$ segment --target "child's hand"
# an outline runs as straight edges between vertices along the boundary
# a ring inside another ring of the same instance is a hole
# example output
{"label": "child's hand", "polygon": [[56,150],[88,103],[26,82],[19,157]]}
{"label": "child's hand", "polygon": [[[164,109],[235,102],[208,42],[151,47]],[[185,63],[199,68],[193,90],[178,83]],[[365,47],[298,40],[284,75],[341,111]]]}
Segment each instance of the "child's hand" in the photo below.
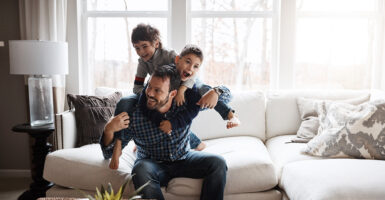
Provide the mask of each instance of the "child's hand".
{"label": "child's hand", "polygon": [[107,131],[116,132],[126,128],[128,128],[129,124],[129,117],[127,112],[123,112],[113,117],[112,117],[106,125],[105,127],[105,131]]}
{"label": "child's hand", "polygon": [[170,134],[172,130],[172,126],[170,122],[171,121],[165,120],[160,123],[160,127],[159,128],[164,132],[167,134]]}
{"label": "child's hand", "polygon": [[182,85],[181,85],[178,90],[177,93],[176,97],[175,98],[176,105],[179,106],[183,105],[185,102],[185,95],[184,97],[185,92],[187,89],[187,87]]}
{"label": "child's hand", "polygon": [[211,109],[215,107],[218,101],[218,94],[212,89],[210,90],[204,94],[201,98],[197,103],[198,106],[199,104],[201,108],[209,108]]}
{"label": "child's hand", "polygon": [[184,93],[178,91],[177,95],[175,97],[175,101],[177,106],[180,106],[184,104],[185,102],[185,100]]}

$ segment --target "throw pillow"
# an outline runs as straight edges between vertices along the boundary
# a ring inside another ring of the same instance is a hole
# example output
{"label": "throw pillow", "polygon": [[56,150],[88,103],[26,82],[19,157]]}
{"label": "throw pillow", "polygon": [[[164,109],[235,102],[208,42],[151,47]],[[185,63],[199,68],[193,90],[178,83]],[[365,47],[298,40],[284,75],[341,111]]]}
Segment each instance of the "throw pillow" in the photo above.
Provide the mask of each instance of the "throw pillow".
{"label": "throw pillow", "polygon": [[[317,107],[321,104],[326,102],[330,104],[334,101],[328,100],[324,100],[310,99],[301,97],[297,99],[297,104],[300,115],[302,121],[300,126],[297,132],[296,138],[292,139],[291,142],[306,143],[312,139],[317,134],[319,126],[319,120],[317,111]],[[335,101],[338,102],[342,102],[351,104],[358,105],[365,102],[369,100],[370,95],[363,95],[365,96],[350,99],[340,100]]]}
{"label": "throw pillow", "polygon": [[373,159],[385,159],[385,100],[378,100],[380,101],[368,102],[357,106],[344,103],[333,103],[329,105],[325,103],[319,105],[320,126],[318,135],[311,139],[304,150],[305,153],[316,156],[329,157],[349,157]]}
{"label": "throw pillow", "polygon": [[75,108],[75,114],[77,133],[77,139],[76,146],[79,147],[88,144],[94,143],[98,143],[99,139],[103,132],[104,127],[108,120],[113,116],[116,105],[119,100],[122,96],[120,92],[116,92],[108,96],[103,97],[99,96],[76,95],[68,94],[67,99],[70,109]]}

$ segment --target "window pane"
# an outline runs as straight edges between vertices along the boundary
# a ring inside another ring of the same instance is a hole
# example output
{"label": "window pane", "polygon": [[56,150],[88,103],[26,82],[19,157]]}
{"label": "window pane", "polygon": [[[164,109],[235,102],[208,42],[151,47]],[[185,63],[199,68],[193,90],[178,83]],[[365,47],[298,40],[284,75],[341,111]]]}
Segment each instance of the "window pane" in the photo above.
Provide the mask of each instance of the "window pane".
{"label": "window pane", "polygon": [[167,11],[168,9],[168,0],[139,0],[141,1],[135,0],[87,0],[87,10],[110,11]]}
{"label": "window pane", "polygon": [[192,42],[198,45],[203,49],[205,57],[200,73],[200,78],[206,83],[213,86],[224,84],[234,89],[261,89],[266,88],[269,84],[269,80],[271,64],[272,50],[272,20],[259,18],[239,18],[235,19],[225,18],[192,18]]}
{"label": "window pane", "polygon": [[364,18],[344,19],[323,19],[306,18],[298,20],[297,29],[296,48],[297,46],[295,69],[295,86],[303,88],[312,87],[358,89],[370,88],[370,70],[373,62],[374,38],[374,32],[375,30],[374,21]]}
{"label": "window pane", "polygon": [[192,10],[195,11],[270,11],[272,10],[272,6],[273,0],[192,0],[191,2]]}
{"label": "window pane", "polygon": [[376,9],[377,0],[297,0],[297,7],[299,11],[352,11],[375,11]]}
{"label": "window pane", "polygon": [[88,23],[88,66],[93,69],[94,75],[94,86],[97,87],[103,86],[117,88],[130,89],[133,87],[134,77],[136,72],[138,56],[132,46],[131,41],[131,33],[133,28],[140,23],[147,23],[158,28],[161,34],[162,43],[167,47],[167,20],[164,18],[89,18]]}

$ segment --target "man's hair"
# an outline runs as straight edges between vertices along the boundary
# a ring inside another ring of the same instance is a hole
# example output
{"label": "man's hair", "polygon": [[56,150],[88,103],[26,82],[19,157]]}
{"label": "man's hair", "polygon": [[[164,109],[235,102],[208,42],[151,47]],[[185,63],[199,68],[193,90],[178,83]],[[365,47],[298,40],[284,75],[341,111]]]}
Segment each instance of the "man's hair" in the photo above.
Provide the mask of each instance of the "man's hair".
{"label": "man's hair", "polygon": [[182,50],[180,54],[180,57],[182,57],[189,54],[193,54],[197,56],[202,62],[204,57],[203,55],[203,51],[196,45],[191,44],[187,44]]}
{"label": "man's hair", "polygon": [[159,77],[163,79],[164,80],[168,77],[170,81],[169,92],[173,90],[177,90],[179,87],[181,83],[181,79],[179,74],[175,68],[168,65],[164,65],[162,66],[156,67],[152,75],[154,77]]}
{"label": "man's hair", "polygon": [[134,44],[139,42],[140,41],[148,41],[152,44],[154,44],[157,39],[159,42],[159,48],[162,48],[162,45],[160,37],[160,33],[158,29],[150,25],[146,24],[140,23],[133,29],[131,37],[131,42]]}

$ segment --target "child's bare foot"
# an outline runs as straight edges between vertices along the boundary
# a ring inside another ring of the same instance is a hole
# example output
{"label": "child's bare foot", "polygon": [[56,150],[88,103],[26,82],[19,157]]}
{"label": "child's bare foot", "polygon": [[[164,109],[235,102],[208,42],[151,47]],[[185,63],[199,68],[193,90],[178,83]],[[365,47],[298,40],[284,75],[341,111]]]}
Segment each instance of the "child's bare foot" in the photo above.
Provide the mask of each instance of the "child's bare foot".
{"label": "child's bare foot", "polygon": [[202,142],[194,149],[197,151],[203,151],[201,150],[205,149],[206,145],[204,142]]}
{"label": "child's bare foot", "polygon": [[231,111],[230,111],[228,115],[229,122],[228,120],[226,127],[228,129],[236,127],[240,125],[241,125],[241,123],[237,116]]}
{"label": "child's bare foot", "polygon": [[114,169],[114,170],[118,169],[119,165],[119,157],[115,158],[117,157],[112,157],[109,165],[110,169]]}

